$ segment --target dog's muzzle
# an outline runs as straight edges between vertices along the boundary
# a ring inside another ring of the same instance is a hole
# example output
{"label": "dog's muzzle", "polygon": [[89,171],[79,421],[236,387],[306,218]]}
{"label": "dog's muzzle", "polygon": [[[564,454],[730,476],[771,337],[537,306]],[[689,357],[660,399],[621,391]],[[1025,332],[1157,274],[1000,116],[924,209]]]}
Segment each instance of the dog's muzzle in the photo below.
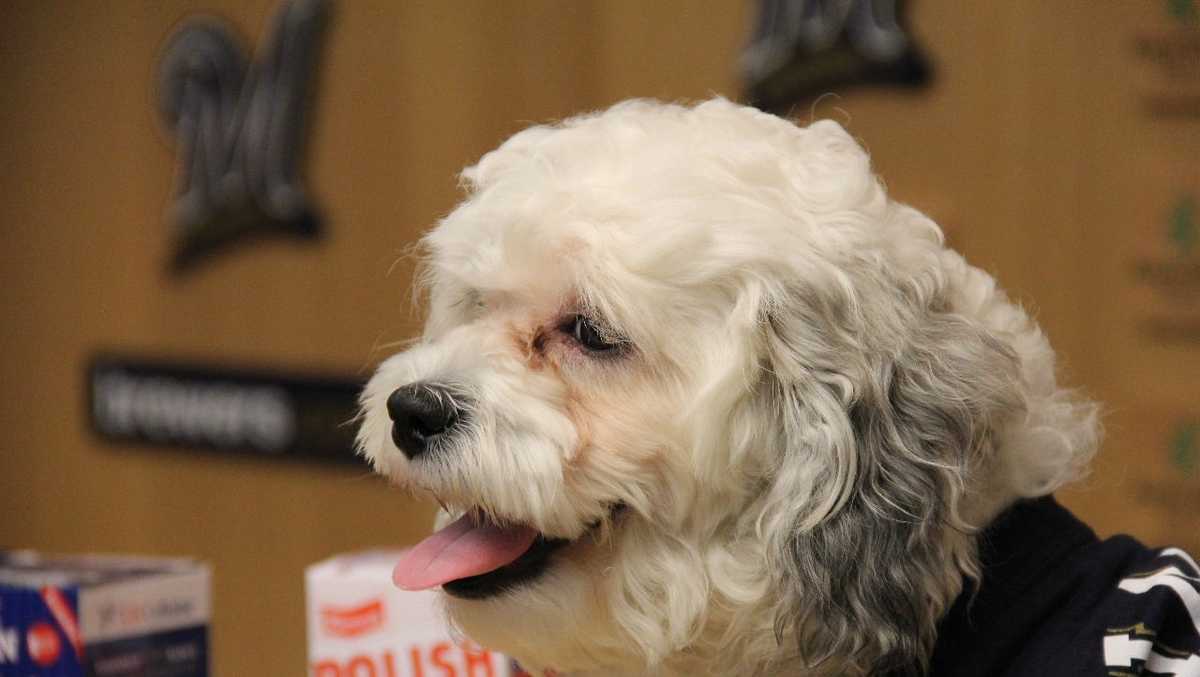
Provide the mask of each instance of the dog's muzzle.
{"label": "dog's muzzle", "polygon": [[461,396],[454,393],[445,385],[423,382],[417,382],[397,388],[388,398],[386,405],[389,416],[393,421],[392,438],[396,445],[408,459],[415,459],[428,451],[441,439],[445,439],[463,425],[467,413],[459,400]]}

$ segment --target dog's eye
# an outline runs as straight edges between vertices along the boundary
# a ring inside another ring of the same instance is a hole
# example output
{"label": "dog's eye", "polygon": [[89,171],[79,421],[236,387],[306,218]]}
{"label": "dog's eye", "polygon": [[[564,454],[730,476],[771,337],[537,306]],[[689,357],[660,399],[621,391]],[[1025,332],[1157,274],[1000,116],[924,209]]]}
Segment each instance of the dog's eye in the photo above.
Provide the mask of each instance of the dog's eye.
{"label": "dog's eye", "polygon": [[619,344],[605,338],[592,322],[582,315],[578,315],[573,317],[569,324],[569,332],[577,342],[591,351],[604,352],[616,349]]}

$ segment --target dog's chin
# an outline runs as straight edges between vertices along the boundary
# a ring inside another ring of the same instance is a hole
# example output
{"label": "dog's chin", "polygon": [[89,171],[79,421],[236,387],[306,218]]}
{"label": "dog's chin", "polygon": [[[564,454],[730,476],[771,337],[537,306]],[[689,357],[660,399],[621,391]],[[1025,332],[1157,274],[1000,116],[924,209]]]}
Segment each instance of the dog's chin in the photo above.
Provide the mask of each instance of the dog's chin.
{"label": "dog's chin", "polygon": [[[553,567],[556,554],[571,547],[585,539],[593,539],[604,523],[602,519],[594,523],[577,537],[569,539],[548,536],[539,532],[527,548],[512,561],[488,572],[448,581],[442,584],[443,591],[453,597],[465,600],[481,600],[490,599],[535,583],[549,570]],[[625,507],[619,503],[610,510],[607,521],[613,523]]]}

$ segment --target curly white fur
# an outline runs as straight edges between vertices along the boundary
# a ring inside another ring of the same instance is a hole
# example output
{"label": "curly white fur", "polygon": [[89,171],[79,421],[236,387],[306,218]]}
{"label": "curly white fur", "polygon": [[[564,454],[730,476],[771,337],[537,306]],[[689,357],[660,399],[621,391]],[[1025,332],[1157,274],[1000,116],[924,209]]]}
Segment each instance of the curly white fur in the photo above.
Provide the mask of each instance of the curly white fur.
{"label": "curly white fur", "polygon": [[[920,669],[932,649],[937,619],[977,571],[975,531],[1018,497],[1043,495],[1081,474],[1098,443],[1097,408],[1056,385],[1053,352],[1035,323],[982,272],[945,247],[939,228],[925,216],[888,198],[863,149],[837,124],[826,119],[804,127],[718,98],[692,107],[637,101],[519,133],[462,174],[468,197],[426,237],[429,317],[420,345],[384,361],[364,393],[360,449],[380,472],[405,486],[431,492],[453,510],[479,507],[499,520],[530,525],[547,535],[574,539],[540,579],[488,600],[446,599],[451,619],[476,641],[514,655],[529,667],[578,674],[716,675],[851,674]],[[417,381],[445,382],[471,400],[472,426],[434,460],[408,462],[391,443],[384,402],[394,388]],[[585,315],[622,348],[614,354],[592,354],[562,330],[563,321]]]}

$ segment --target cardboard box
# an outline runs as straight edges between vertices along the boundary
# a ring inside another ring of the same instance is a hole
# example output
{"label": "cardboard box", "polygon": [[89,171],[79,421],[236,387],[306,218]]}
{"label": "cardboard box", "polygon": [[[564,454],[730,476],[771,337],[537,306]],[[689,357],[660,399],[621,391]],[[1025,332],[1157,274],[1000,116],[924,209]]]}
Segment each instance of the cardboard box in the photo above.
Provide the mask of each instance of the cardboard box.
{"label": "cardboard box", "polygon": [[309,567],[306,573],[307,618],[310,677],[517,677],[517,672],[510,659],[498,653],[467,645],[452,636],[438,603],[436,591],[407,592],[395,588],[391,581],[391,570],[402,554],[399,550],[366,552],[334,557]]}
{"label": "cardboard box", "polygon": [[209,669],[208,631],[211,614],[209,569],[194,560],[101,555],[49,557],[29,551],[0,553],[0,677],[208,677]]}

